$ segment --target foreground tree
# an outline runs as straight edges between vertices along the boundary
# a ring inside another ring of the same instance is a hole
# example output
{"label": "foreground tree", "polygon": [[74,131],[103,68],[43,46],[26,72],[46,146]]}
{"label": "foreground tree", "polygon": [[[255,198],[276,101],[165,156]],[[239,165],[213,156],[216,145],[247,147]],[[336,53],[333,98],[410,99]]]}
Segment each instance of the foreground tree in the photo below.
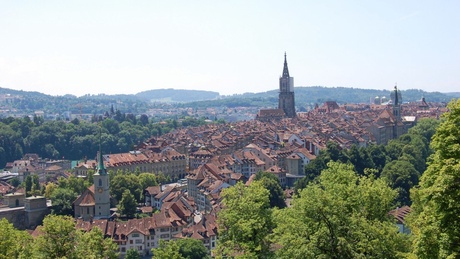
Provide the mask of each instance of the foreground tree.
{"label": "foreground tree", "polygon": [[272,213],[269,202],[269,193],[260,182],[254,181],[250,186],[246,186],[240,182],[233,186],[222,191],[222,199],[223,208],[218,215],[219,227],[219,235],[218,246],[216,250],[217,255],[221,256],[225,256],[261,258],[267,258],[271,254],[268,236],[273,227],[272,217]]}
{"label": "foreground tree", "polygon": [[356,174],[352,165],[330,162],[327,169],[322,172],[317,183],[311,183],[301,191],[299,196],[292,201],[292,207],[276,211],[274,219],[277,223],[277,227],[273,230],[273,241],[281,247],[275,254],[280,258],[399,258],[403,253],[408,251],[408,237],[398,233],[395,225],[388,216],[388,212],[396,195],[396,191],[392,190],[383,179],[375,179],[373,175],[367,176],[360,176]]}
{"label": "foreground tree", "polygon": [[4,218],[0,220],[0,259],[19,258],[31,258],[31,247],[32,237],[26,232],[15,229],[13,225]]}
{"label": "foreground tree", "polygon": [[97,228],[95,228],[88,232],[83,232],[79,230],[76,230],[73,218],[65,216],[49,215],[43,220],[43,225],[39,230],[39,235],[35,240],[33,246],[34,247],[31,258],[83,258],[97,259],[100,258],[113,259],[118,258],[118,246],[109,239],[105,239],[101,230]]}
{"label": "foreground tree", "polygon": [[133,248],[129,248],[131,249],[128,249],[124,258],[127,259],[141,259],[140,253],[135,249]]}
{"label": "foreground tree", "polygon": [[160,243],[158,248],[153,248],[152,251],[152,255],[153,253],[152,259],[186,259],[180,254],[179,249],[179,247],[176,242],[172,241],[168,241],[160,240]]}
{"label": "foreground tree", "polygon": [[188,238],[183,239],[179,239],[175,241],[171,241],[167,242],[163,241],[160,241],[160,245],[157,249],[152,249],[153,258],[159,258],[164,259],[162,258],[179,259],[206,259],[210,258],[208,251],[204,245],[202,241],[196,239]]}
{"label": "foreground tree", "polygon": [[80,258],[97,259],[101,258],[112,259],[119,258],[118,253],[118,246],[112,240],[108,238],[104,238],[104,234],[102,232],[98,227],[94,227],[88,232],[77,231],[78,236],[76,248],[76,253],[79,259]]}
{"label": "foreground tree", "polygon": [[77,258],[76,253],[76,248],[75,246],[77,238],[77,234],[73,220],[71,217],[63,216],[49,215],[43,220],[43,225],[40,229],[40,235],[35,239],[34,246],[34,254],[39,258]]}
{"label": "foreground tree", "polygon": [[285,200],[284,202],[285,196],[283,190],[280,185],[278,177],[273,174],[268,172],[263,172],[261,171],[256,174],[256,176],[254,180],[260,181],[264,187],[266,189],[269,191],[269,195],[270,207],[275,207],[282,208],[286,207]]}
{"label": "foreground tree", "polygon": [[432,156],[427,169],[422,176],[420,180],[420,188],[412,190],[411,196],[413,201],[412,212],[408,220],[411,230],[414,235],[413,247],[413,251],[416,256],[420,258],[456,258],[460,257],[460,202],[460,192],[459,188],[460,178],[460,99],[459,99],[448,104],[449,112],[443,115],[443,120],[432,137],[431,147],[434,152]]}

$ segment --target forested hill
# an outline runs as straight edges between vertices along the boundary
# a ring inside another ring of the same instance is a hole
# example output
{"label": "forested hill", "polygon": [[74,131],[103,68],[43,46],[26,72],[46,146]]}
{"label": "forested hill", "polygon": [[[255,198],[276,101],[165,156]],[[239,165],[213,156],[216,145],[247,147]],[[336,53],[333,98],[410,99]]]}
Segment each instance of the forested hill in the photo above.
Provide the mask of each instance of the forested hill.
{"label": "forested hill", "polygon": [[[390,93],[393,89],[384,90],[364,89],[345,87],[334,87],[312,86],[305,87],[301,86],[294,88],[296,101],[301,100],[308,103],[321,103],[325,101],[336,101],[339,103],[368,103],[376,97],[383,97],[390,98]],[[427,92],[422,90],[410,89],[410,90],[401,90],[402,97],[404,102],[411,102],[421,100],[422,97],[431,102],[448,102],[456,96],[453,94],[448,94],[437,92]],[[278,90],[269,91],[260,93],[247,93],[239,95],[233,95],[227,97],[250,98],[269,98],[278,96]]]}
{"label": "forested hill", "polygon": [[[368,103],[372,101],[377,97],[385,97],[389,100],[392,89],[386,90],[363,89],[343,87],[333,87],[311,86],[309,87],[295,87],[295,100],[297,106],[311,105],[316,103],[320,104],[326,101],[335,101],[340,104],[353,103]],[[246,106],[259,107],[276,106],[278,101],[278,89],[260,93],[248,93],[225,96],[218,100],[214,100],[182,104],[191,107],[214,107],[225,106],[229,107]],[[443,102],[447,103],[453,99],[455,95],[446,94],[438,92],[430,92],[414,89],[401,91],[403,102],[412,102],[421,100],[424,96],[427,102]]]}
{"label": "forested hill", "polygon": [[159,89],[155,90],[144,91],[134,95],[140,99],[148,101],[167,102],[181,102],[202,101],[216,99],[220,96],[218,92],[199,90],[188,90],[166,89]]}
{"label": "forested hill", "polygon": [[[26,113],[42,110],[49,114],[61,114],[69,110],[72,114],[99,114],[108,110],[112,106],[127,113],[139,114],[144,113],[150,108],[167,103],[172,106],[197,108],[202,107],[273,107],[278,105],[278,89],[259,93],[249,93],[224,96],[212,91],[163,89],[146,91],[133,95],[122,94],[116,95],[108,95],[104,94],[92,95],[88,94],[80,97],[68,94],[63,96],[52,96],[37,92],[19,91],[0,87],[0,109],[7,110],[15,110]],[[351,103],[370,103],[376,96],[389,98],[391,89],[385,90],[357,89],[358,88],[310,86],[312,87],[295,87],[295,99],[298,107],[312,106],[316,103],[320,104],[326,101],[336,101],[340,104]],[[456,93],[446,94],[438,92],[428,92],[413,89],[401,91],[403,102],[419,101],[423,96],[429,102],[448,102],[456,97]],[[13,102],[7,98],[13,98]]]}

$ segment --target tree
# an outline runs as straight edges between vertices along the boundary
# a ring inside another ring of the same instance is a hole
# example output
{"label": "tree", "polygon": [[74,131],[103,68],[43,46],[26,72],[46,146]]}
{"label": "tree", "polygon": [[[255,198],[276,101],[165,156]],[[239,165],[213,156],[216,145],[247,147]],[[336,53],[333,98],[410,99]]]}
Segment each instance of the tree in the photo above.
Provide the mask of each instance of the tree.
{"label": "tree", "polygon": [[140,202],[141,201],[140,196],[141,198],[141,187],[139,183],[139,180],[137,176],[133,174],[116,174],[110,182],[111,188],[110,187],[111,194],[116,200],[120,201],[125,190],[129,190],[134,196],[136,200],[136,201]]}
{"label": "tree", "polygon": [[183,238],[185,239],[180,239],[174,242],[178,243],[177,244],[179,248],[179,253],[186,259],[206,259],[211,258],[209,257],[207,248],[204,245],[202,241],[196,239],[190,238]]}
{"label": "tree", "polygon": [[104,234],[102,233],[101,229],[97,227],[93,227],[89,232],[85,232],[78,230],[77,232],[78,236],[77,237],[76,254],[78,258],[86,258],[97,259],[101,258],[110,259],[114,259],[119,258],[118,252],[118,248],[117,244],[113,242],[110,238],[104,238]]}
{"label": "tree", "polygon": [[381,177],[387,180],[390,186],[398,191],[398,196],[396,200],[401,205],[411,205],[411,201],[409,196],[411,188],[417,185],[420,177],[419,172],[415,169],[413,165],[407,161],[401,160],[394,160],[387,164],[384,168],[381,174]]}
{"label": "tree", "polygon": [[460,99],[450,102],[448,106],[449,111],[443,115],[443,119],[432,138],[431,147],[434,152],[430,159],[428,167],[420,179],[420,187],[413,189],[411,195],[413,202],[412,211],[408,219],[409,225],[414,236],[413,247],[413,253],[420,258],[458,258],[460,255],[460,246],[458,245],[460,241],[460,205],[458,202],[460,199],[459,185],[460,181]]}
{"label": "tree", "polygon": [[73,218],[66,216],[48,215],[45,218],[39,232],[39,236],[35,240],[33,246],[33,254],[30,258],[87,258],[96,259],[100,258],[113,259],[118,258],[118,246],[109,239],[105,239],[101,230],[97,227],[94,228],[87,232],[76,230]]}
{"label": "tree", "polygon": [[31,236],[26,232],[15,229],[13,225],[9,223],[7,219],[3,218],[0,221],[0,259],[19,258],[29,258],[31,251],[31,244],[33,240]]}
{"label": "tree", "polygon": [[26,195],[29,196],[37,194],[38,193],[34,191],[40,190],[39,178],[38,175],[34,174],[32,175],[28,175],[25,180],[25,185]]}
{"label": "tree", "polygon": [[126,254],[124,258],[127,259],[141,259],[141,257],[139,253],[136,249],[132,248],[131,248],[126,251]]}
{"label": "tree", "polygon": [[47,215],[43,221],[43,225],[40,230],[41,234],[35,239],[34,246],[34,255],[39,258],[77,258],[76,253],[76,242],[78,237],[72,217],[65,216]]}
{"label": "tree", "polygon": [[283,190],[280,186],[278,176],[277,178],[274,174],[267,172],[263,172],[261,171],[256,174],[256,176],[254,180],[260,181],[264,187],[266,189],[269,191],[269,195],[270,207],[275,207],[282,208],[286,207],[285,201],[285,196]]}
{"label": "tree", "polygon": [[275,211],[274,219],[278,226],[273,231],[273,241],[281,247],[276,252],[277,257],[282,258],[399,258],[403,252],[408,252],[408,237],[399,233],[395,225],[388,217],[388,212],[396,195],[395,191],[388,187],[384,180],[375,178],[372,174],[368,176],[360,176],[355,173],[352,165],[330,162],[327,169],[323,170],[317,182],[313,182],[301,191],[300,195],[292,200],[292,207]]}
{"label": "tree", "polygon": [[270,246],[270,242],[268,236],[273,227],[272,214],[269,202],[269,192],[263,186],[261,182],[256,181],[247,187],[239,181],[235,186],[222,190],[222,199],[223,209],[219,212],[218,219],[219,233],[218,248],[215,250],[218,255],[225,256],[265,258],[271,255]]}
{"label": "tree", "polygon": [[150,186],[157,186],[158,184],[156,175],[152,173],[140,173],[138,177],[140,188],[143,190]]}
{"label": "tree", "polygon": [[73,215],[73,207],[72,205],[74,201],[75,201],[77,197],[77,193],[70,189],[64,188],[57,188],[52,192],[51,196],[52,206],[52,212],[53,214],[62,215]]}
{"label": "tree", "polygon": [[129,190],[125,190],[123,193],[120,203],[118,204],[118,208],[120,212],[121,215],[125,215],[129,218],[133,218],[136,212],[137,207],[137,203],[134,197],[135,196],[131,194]]}
{"label": "tree", "polygon": [[152,255],[153,253],[152,259],[186,259],[180,254],[179,249],[179,247],[176,242],[172,241],[168,241],[160,240],[160,243],[158,248],[153,248],[152,251]]}

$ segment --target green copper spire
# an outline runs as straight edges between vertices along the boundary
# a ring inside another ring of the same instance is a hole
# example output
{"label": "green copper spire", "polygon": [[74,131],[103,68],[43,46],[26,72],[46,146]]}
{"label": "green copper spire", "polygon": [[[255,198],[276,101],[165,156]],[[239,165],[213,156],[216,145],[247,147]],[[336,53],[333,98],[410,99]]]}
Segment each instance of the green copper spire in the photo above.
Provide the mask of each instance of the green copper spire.
{"label": "green copper spire", "polygon": [[102,150],[102,136],[101,138],[102,131],[100,126],[99,137],[99,145],[98,160],[98,165],[96,171],[97,171],[96,173],[100,175],[107,174],[107,172],[104,165],[103,161]]}

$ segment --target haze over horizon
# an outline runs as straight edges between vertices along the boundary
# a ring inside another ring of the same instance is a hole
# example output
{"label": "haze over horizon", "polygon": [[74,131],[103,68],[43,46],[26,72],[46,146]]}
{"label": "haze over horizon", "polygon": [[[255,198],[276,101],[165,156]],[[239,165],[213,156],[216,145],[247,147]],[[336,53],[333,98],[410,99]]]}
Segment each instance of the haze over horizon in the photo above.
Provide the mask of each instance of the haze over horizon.
{"label": "haze over horizon", "polygon": [[124,1],[85,1],[76,2],[64,1],[6,1],[0,2],[0,87],[57,95],[72,94],[79,96],[86,94],[134,94],[142,91],[165,88],[215,91],[223,95],[270,91],[278,88],[278,78],[281,74],[286,50],[290,75],[294,77],[294,86],[350,87],[368,89],[391,90],[396,82],[400,89],[419,89],[430,92],[458,92],[460,88],[460,35],[457,28],[460,22],[458,1],[389,1],[340,1],[336,0],[316,1],[235,1],[227,2],[205,1],[138,1],[129,3]]}

